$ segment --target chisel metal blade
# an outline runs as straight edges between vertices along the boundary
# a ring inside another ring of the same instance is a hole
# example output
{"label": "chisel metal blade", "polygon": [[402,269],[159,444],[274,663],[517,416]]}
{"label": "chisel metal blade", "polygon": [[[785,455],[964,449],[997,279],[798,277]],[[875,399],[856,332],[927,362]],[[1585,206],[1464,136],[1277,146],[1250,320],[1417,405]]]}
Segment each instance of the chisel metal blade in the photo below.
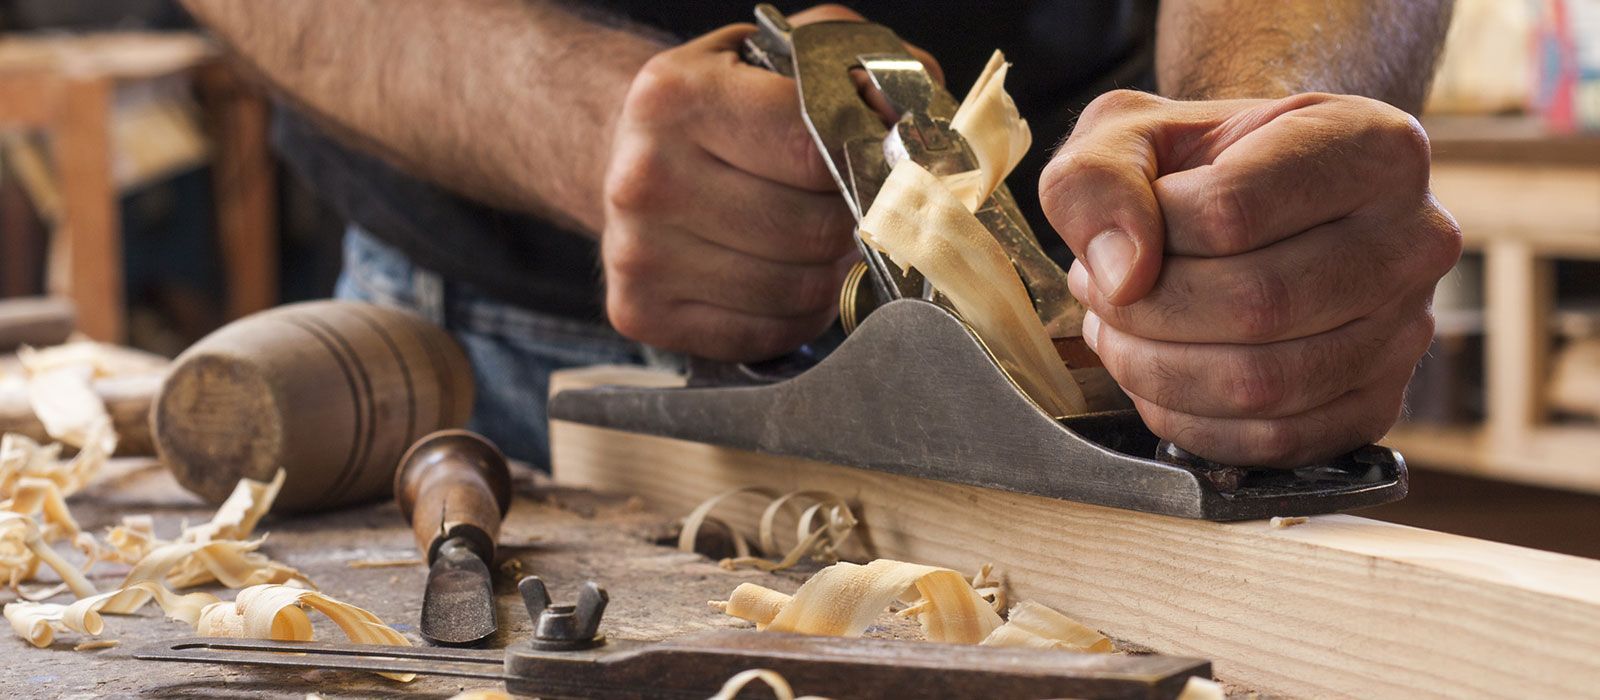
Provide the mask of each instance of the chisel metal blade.
{"label": "chisel metal blade", "polygon": [[431,643],[451,647],[475,646],[494,634],[497,628],[491,575],[486,565],[463,540],[453,538],[442,543],[428,576],[421,612],[420,634]]}

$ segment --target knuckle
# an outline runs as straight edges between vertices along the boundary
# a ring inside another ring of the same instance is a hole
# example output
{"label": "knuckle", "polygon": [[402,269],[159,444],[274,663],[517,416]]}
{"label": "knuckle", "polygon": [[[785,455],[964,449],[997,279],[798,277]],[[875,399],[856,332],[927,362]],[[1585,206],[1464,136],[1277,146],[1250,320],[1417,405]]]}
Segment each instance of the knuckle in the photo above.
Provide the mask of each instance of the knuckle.
{"label": "knuckle", "polygon": [[807,249],[803,252],[808,255],[808,259],[821,261],[826,260],[831,261],[847,255],[856,248],[853,234],[855,221],[853,216],[844,205],[831,203],[820,214],[818,223],[806,242]]}
{"label": "knuckle", "polygon": [[608,320],[614,329],[623,336],[644,342],[651,342],[656,340],[654,332],[654,319],[658,316],[647,309],[643,298],[638,295],[630,294],[631,285],[619,282],[612,282],[607,285],[605,305]]}
{"label": "knuckle", "polygon": [[830,271],[814,270],[802,274],[792,293],[794,307],[803,312],[817,312],[829,308],[835,303],[839,293],[836,278]]}
{"label": "knuckle", "polygon": [[624,227],[613,227],[604,234],[602,253],[604,266],[609,281],[614,282],[610,287],[614,292],[617,284],[627,284],[632,280],[648,278],[654,271],[656,260],[644,238],[638,231]]}
{"label": "knuckle", "polygon": [[1457,264],[1463,251],[1463,235],[1459,224],[1453,216],[1440,206],[1430,193],[1428,230],[1430,234],[1429,238],[1435,243],[1434,248],[1438,253],[1434,269],[1438,276],[1442,276]]}
{"label": "knuckle", "polygon": [[1275,273],[1257,270],[1252,270],[1236,275],[1227,288],[1229,307],[1239,340],[1246,342],[1263,342],[1275,339],[1287,329],[1292,318],[1288,285],[1284,279]]}
{"label": "knuckle", "polygon": [[1093,122],[1111,115],[1148,109],[1159,103],[1161,98],[1142,91],[1127,89],[1117,89],[1102,94],[1089,103],[1080,116],[1080,122]]}
{"label": "knuckle", "polygon": [[819,150],[816,142],[812,135],[802,122],[795,120],[793,125],[783,137],[783,151],[792,163],[796,164],[801,175],[807,183],[822,187],[833,183],[833,177]]}
{"label": "knuckle", "polygon": [[1261,354],[1253,353],[1233,361],[1224,375],[1226,384],[1224,398],[1235,411],[1247,415],[1266,415],[1281,405],[1287,397],[1287,382],[1280,363]]}
{"label": "knuckle", "polygon": [[1288,420],[1267,420],[1256,425],[1248,443],[1244,446],[1246,454],[1252,462],[1262,466],[1286,466],[1294,463],[1303,446],[1298,432]]}
{"label": "knuckle", "polygon": [[682,67],[677,50],[668,50],[653,56],[637,72],[629,88],[625,101],[625,107],[632,116],[648,121],[672,114],[693,102],[693,77]]}
{"label": "knuckle", "polygon": [[604,194],[607,205],[624,212],[638,212],[650,210],[660,205],[666,198],[664,191],[667,183],[672,179],[665,176],[663,164],[660,159],[650,154],[646,148],[620,153],[607,170],[604,186]]}
{"label": "knuckle", "polygon": [[1127,165],[1119,160],[1098,151],[1064,148],[1051,159],[1044,170],[1041,179],[1041,202],[1045,211],[1053,211],[1074,201],[1074,193],[1096,185],[1109,185],[1122,177]]}
{"label": "knuckle", "polygon": [[1206,197],[1199,212],[1199,228],[1209,240],[1213,253],[1221,256],[1236,255],[1253,249],[1255,238],[1254,234],[1255,216],[1251,197],[1243,187],[1233,184],[1221,184],[1213,189],[1210,197]]}

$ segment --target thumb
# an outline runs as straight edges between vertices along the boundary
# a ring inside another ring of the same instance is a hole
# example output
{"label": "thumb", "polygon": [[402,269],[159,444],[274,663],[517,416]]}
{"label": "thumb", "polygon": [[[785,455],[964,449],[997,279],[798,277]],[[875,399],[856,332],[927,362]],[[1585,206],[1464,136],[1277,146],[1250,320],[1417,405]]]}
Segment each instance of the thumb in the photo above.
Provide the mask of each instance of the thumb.
{"label": "thumb", "polygon": [[1084,111],[1070,138],[1059,148],[1045,168],[1039,184],[1041,205],[1048,219],[1088,272],[1096,290],[1109,303],[1120,306],[1137,302],[1151,290],[1160,274],[1165,236],[1163,217],[1151,183],[1159,176],[1154,130],[1139,128],[1144,122],[1126,118],[1129,113],[1147,110],[1146,102],[1162,99],[1126,90],[1103,94]]}

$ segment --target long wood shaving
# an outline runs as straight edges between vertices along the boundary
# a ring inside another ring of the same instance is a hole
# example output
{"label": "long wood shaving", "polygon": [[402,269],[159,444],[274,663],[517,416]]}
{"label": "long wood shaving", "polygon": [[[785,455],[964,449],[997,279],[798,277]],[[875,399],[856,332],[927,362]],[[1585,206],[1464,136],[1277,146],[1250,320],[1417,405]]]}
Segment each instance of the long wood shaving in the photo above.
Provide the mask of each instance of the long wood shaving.
{"label": "long wood shaving", "polygon": [[1051,343],[1018,274],[998,242],[965,206],[933,174],[907,159],[896,165],[860,226],[863,240],[888,254],[902,268],[919,270],[944,295],[990,349],[1004,370],[1042,408],[1056,417],[1085,412],[1085,398]]}
{"label": "long wood shaving", "polygon": [[[1010,66],[1000,51],[995,51],[953,116],[950,125],[968,142],[979,164],[977,181],[982,187],[961,198],[969,211],[977,210],[1021,160],[1031,145],[1031,131],[1003,86]],[[952,187],[953,192],[961,193],[966,188]]]}
{"label": "long wood shaving", "polygon": [[980,595],[974,583],[989,582],[990,568],[986,567],[970,581],[947,569],[881,559],[865,565],[842,563],[827,567],[805,582],[793,597],[747,581],[735,588],[727,601],[712,601],[710,606],[729,615],[752,622],[761,630],[836,636],[859,636],[896,599],[909,605],[898,614],[917,617],[926,639],[940,642],[1061,649],[1088,652],[1113,652],[1112,642],[1097,631],[1043,605],[1027,601],[1012,608],[1009,621],[1002,622],[992,602]]}
{"label": "long wood shaving", "polygon": [[[981,599],[961,575],[948,569],[880,559],[866,565],[839,563],[825,568],[809,579],[765,626],[765,630],[832,636],[859,636],[891,602],[920,603],[921,607],[916,615],[928,640],[976,645],[1002,624],[1001,619],[987,603]],[[758,593],[745,585],[740,586],[753,601],[758,595],[774,602],[780,599],[767,593]],[[745,608],[730,601],[728,612],[733,614]]]}
{"label": "long wood shaving", "polygon": [[861,240],[887,254],[901,268],[919,270],[950,302],[991,351],[1003,369],[1041,408],[1057,417],[1086,412],[1086,399],[1053,347],[1021,278],[1001,245],[973,214],[999,185],[1031,143],[1031,134],[1003,87],[1007,67],[998,51],[953,118],[952,125],[967,140],[980,164],[976,173],[936,177],[908,158],[897,162],[860,225]]}
{"label": "long wood shaving", "polygon": [[[269,584],[249,587],[239,592],[234,601],[210,604],[200,614],[195,631],[203,636],[267,639],[290,641],[312,641],[314,636],[311,623],[303,608],[309,608],[325,615],[337,625],[353,643],[410,646],[409,641],[369,611],[313,591],[281,585]],[[386,677],[404,682],[412,680],[416,674],[382,673]]]}

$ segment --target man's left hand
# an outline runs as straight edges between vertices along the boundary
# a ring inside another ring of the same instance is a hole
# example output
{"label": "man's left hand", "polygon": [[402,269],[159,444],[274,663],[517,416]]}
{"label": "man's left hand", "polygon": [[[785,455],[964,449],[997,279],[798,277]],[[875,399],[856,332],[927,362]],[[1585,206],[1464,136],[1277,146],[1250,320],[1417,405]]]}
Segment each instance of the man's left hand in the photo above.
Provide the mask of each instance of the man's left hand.
{"label": "man's left hand", "polygon": [[1181,102],[1119,90],[1094,101],[1045,171],[1039,187],[1046,215],[1079,258],[1069,273],[1070,291],[1091,310],[1083,332],[1154,433],[1206,459],[1240,465],[1295,466],[1330,457],[1381,438],[1401,414],[1404,389],[1433,336],[1432,297],[1436,282],[1457,262],[1461,248],[1459,228],[1429,191],[1429,144],[1418,122],[1394,107],[1366,98],[1311,93],[1275,100]]}

